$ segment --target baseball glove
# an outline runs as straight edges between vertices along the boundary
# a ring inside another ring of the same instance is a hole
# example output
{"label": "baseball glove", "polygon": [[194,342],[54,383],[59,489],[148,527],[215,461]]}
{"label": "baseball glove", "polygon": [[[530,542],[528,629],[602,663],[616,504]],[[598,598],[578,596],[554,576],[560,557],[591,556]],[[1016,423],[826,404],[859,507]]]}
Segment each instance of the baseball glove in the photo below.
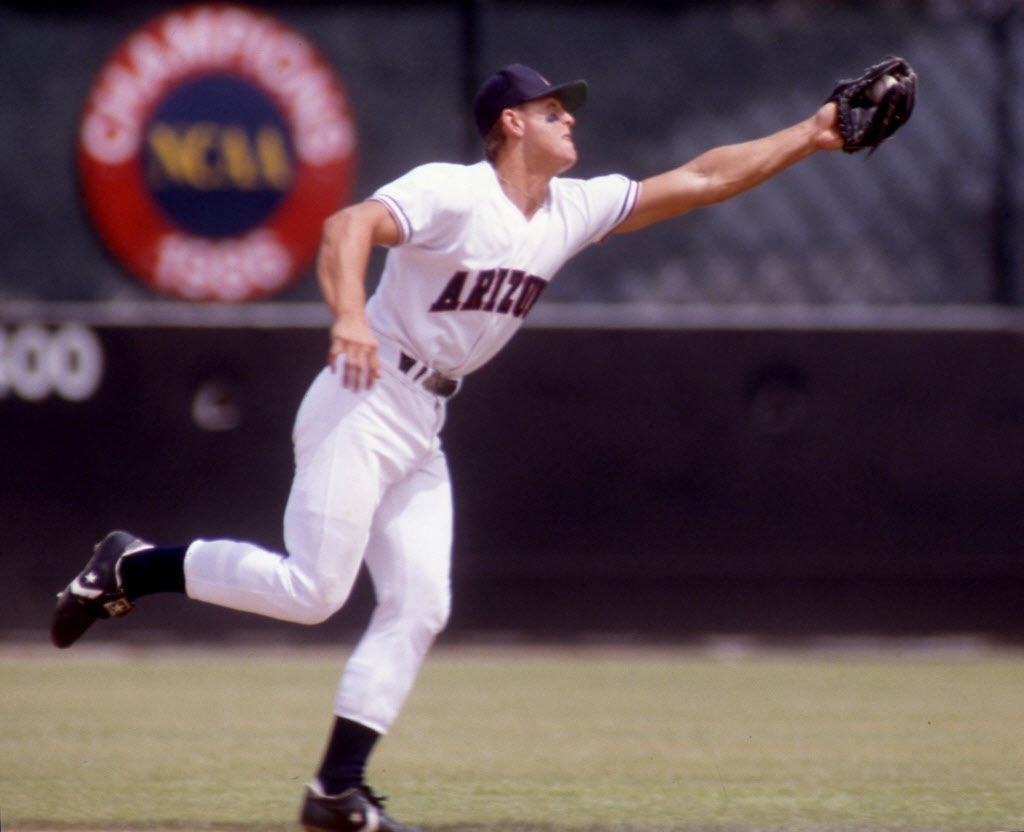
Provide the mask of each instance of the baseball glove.
{"label": "baseball glove", "polygon": [[866,69],[859,78],[838,82],[826,101],[836,101],[838,109],[838,128],[844,140],[843,150],[848,153],[854,153],[870,147],[869,155],[909,119],[914,107],[917,77],[911,66],[903,58],[891,57]]}

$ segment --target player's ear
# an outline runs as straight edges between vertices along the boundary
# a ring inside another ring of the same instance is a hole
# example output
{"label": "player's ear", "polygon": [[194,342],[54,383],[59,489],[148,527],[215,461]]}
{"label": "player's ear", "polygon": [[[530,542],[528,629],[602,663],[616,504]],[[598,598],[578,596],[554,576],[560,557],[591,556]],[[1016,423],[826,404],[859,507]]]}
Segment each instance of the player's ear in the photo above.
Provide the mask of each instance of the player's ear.
{"label": "player's ear", "polygon": [[518,137],[523,135],[524,121],[521,111],[517,108],[508,108],[503,110],[499,118],[504,128],[506,135],[510,135]]}

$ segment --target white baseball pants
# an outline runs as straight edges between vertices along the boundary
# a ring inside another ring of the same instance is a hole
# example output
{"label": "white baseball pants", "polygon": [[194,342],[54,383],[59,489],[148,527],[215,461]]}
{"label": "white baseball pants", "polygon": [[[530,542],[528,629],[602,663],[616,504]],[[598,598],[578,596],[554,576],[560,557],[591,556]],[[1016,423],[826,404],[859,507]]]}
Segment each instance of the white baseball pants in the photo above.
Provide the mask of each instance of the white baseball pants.
{"label": "white baseball pants", "polygon": [[340,609],[349,595],[364,557],[372,579],[377,603],[368,628],[345,666],[335,700],[335,713],[384,734],[393,723],[412,686],[427,651],[447,620],[450,607],[450,568],[452,537],[452,506],[449,473],[438,435],[444,421],[446,403],[388,365],[370,391],[354,393],[341,386],[340,376],[325,368],[309,388],[297,415],[294,434],[296,470],[284,517],[285,556],[250,543],[230,540],[195,540],[188,548],[185,563],[186,589],[190,598],[299,623],[318,624]]}

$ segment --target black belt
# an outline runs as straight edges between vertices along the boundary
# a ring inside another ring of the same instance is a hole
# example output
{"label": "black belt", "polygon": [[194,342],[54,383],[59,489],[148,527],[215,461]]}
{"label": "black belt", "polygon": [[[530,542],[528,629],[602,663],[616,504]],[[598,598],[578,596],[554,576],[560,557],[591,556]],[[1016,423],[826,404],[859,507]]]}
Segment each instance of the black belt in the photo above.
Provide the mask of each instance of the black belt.
{"label": "black belt", "polygon": [[448,377],[431,368],[414,358],[402,352],[399,357],[399,370],[410,377],[414,381],[421,384],[428,392],[441,397],[447,398],[453,395],[459,388],[459,380]]}

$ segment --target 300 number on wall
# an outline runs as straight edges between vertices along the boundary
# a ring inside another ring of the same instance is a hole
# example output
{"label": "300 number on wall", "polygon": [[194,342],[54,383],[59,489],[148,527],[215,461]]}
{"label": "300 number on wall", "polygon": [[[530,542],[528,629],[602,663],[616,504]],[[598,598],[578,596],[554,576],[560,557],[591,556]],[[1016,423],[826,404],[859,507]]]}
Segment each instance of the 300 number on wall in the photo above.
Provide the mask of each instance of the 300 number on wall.
{"label": "300 number on wall", "polygon": [[104,365],[103,347],[93,330],[78,324],[67,324],[54,328],[30,323],[11,327],[0,327],[0,400],[11,397],[34,402],[53,396],[69,401],[78,402],[87,400],[96,392],[102,380]]}

